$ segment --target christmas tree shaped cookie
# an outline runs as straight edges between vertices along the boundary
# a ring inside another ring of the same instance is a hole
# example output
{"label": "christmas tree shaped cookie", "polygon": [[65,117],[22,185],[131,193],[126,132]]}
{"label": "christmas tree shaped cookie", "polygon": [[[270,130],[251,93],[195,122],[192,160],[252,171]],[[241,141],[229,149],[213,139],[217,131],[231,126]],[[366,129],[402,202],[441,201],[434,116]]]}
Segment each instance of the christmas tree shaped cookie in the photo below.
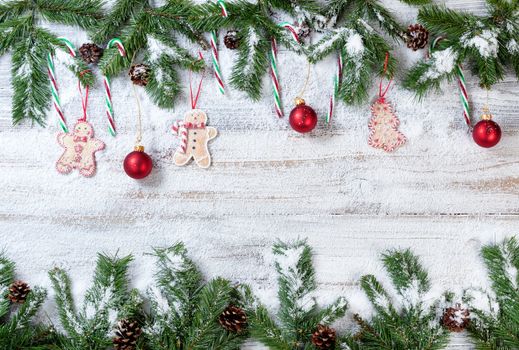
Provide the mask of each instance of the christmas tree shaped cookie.
{"label": "christmas tree shaped cookie", "polygon": [[383,98],[379,98],[371,107],[372,116],[368,124],[370,131],[368,143],[371,146],[375,148],[381,148],[388,152],[393,152],[398,147],[407,141],[405,136],[398,130],[399,120],[393,112],[391,105]]}

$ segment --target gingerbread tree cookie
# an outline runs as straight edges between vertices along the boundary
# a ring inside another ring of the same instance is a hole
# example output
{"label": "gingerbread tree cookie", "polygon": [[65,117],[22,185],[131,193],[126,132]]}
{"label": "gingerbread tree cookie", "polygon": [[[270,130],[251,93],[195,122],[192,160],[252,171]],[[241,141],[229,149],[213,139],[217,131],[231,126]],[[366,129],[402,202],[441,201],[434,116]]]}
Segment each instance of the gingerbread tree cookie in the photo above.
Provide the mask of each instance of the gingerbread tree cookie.
{"label": "gingerbread tree cookie", "polygon": [[208,168],[212,162],[208,148],[208,142],[217,136],[217,130],[213,127],[206,127],[207,117],[206,113],[198,109],[193,109],[185,113],[184,120],[175,122],[172,127],[173,133],[180,138],[180,143],[174,155],[174,161],[177,166],[181,166],[185,165],[193,158],[198,166],[202,168]]}
{"label": "gingerbread tree cookie", "polygon": [[399,120],[394,113],[390,104],[383,98],[379,98],[371,107],[372,116],[368,124],[370,131],[369,139],[368,141],[369,145],[375,148],[381,148],[387,152],[393,152],[398,147],[406,142],[406,137],[398,130]]}
{"label": "gingerbread tree cookie", "polygon": [[84,120],[79,120],[74,127],[72,132],[66,133],[59,133],[57,137],[58,142],[65,150],[59,159],[56,164],[56,169],[63,174],[68,174],[74,169],[78,169],[80,174],[86,177],[90,177],[94,175],[96,170],[95,153],[105,148],[105,144],[100,140],[94,138],[94,132],[91,124]]}

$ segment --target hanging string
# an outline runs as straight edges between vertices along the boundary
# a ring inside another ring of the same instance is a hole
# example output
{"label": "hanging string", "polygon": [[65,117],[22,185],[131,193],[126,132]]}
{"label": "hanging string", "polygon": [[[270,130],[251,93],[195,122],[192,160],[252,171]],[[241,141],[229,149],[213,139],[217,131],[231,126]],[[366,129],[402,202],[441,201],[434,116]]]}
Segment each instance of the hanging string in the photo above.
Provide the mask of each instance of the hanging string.
{"label": "hanging string", "polygon": [[384,78],[386,74],[388,69],[389,59],[389,52],[386,52],[383,70],[383,75],[380,82],[379,87],[379,100],[383,101],[385,96],[387,93],[390,87],[393,80],[393,77],[390,78],[387,85],[384,90],[383,86]]}
{"label": "hanging string", "polygon": [[140,146],[140,144],[142,140],[142,122],[141,105],[140,100],[135,87],[135,84],[132,84],[132,88],[134,97],[136,101],[137,109],[137,131],[136,142],[136,146]]}
{"label": "hanging string", "polygon": [[[87,120],[87,111],[89,92],[89,87],[87,84],[85,87],[85,94],[83,97],[83,93],[81,85],[81,82],[78,78],[78,90],[80,95],[82,106],[83,113],[83,117],[78,120],[85,121]],[[90,70],[86,70],[79,73],[80,77],[89,72],[90,72]]]}
{"label": "hanging string", "polygon": [[303,86],[301,90],[297,96],[298,97],[302,98],[306,90],[310,79],[311,69],[311,65],[309,61],[307,61],[307,70],[305,80]]}
{"label": "hanging string", "polygon": [[[189,71],[190,97],[191,105],[192,109],[195,109],[199,98],[201,93],[202,85],[205,75],[205,71],[202,72],[202,75],[199,82],[197,90],[196,95],[193,94],[192,77],[192,73],[193,72]],[[200,60],[204,60],[201,52],[199,52],[199,53]]]}

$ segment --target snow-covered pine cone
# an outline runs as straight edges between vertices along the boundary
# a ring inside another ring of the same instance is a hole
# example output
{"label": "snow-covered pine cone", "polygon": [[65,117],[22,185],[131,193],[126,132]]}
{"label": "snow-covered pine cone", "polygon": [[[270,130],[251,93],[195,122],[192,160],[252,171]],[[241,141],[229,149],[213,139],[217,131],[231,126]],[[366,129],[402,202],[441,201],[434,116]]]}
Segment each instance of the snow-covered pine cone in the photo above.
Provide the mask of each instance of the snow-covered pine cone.
{"label": "snow-covered pine cone", "polygon": [[470,313],[468,309],[464,308],[459,304],[456,304],[456,306],[447,308],[444,312],[442,318],[442,325],[452,332],[461,332],[469,325],[470,321]]}
{"label": "snow-covered pine cone", "polygon": [[22,281],[15,281],[9,288],[9,293],[7,297],[12,303],[16,303],[21,304],[25,302],[27,298],[27,297],[31,290],[29,285],[26,283]]}
{"label": "snow-covered pine cone", "polygon": [[228,331],[232,333],[241,333],[247,326],[247,318],[246,314],[244,310],[238,307],[231,305],[229,305],[221,314],[219,317],[219,322],[222,327]]}
{"label": "snow-covered pine cone", "polygon": [[134,64],[136,65],[132,65],[128,73],[132,82],[136,85],[142,86],[146,86],[148,83],[150,75],[151,70],[149,66],[145,64]]}
{"label": "snow-covered pine cone", "polygon": [[240,41],[237,30],[229,30],[226,34],[224,38],[224,42],[225,46],[229,49],[234,50],[238,48],[240,44]]}
{"label": "snow-covered pine cone", "polygon": [[100,47],[93,43],[84,43],[79,49],[79,53],[84,62],[88,64],[97,64],[102,56],[104,50]]}
{"label": "snow-covered pine cone", "polygon": [[304,21],[301,23],[296,23],[295,25],[297,32],[298,36],[303,39],[309,37],[312,31],[312,30],[308,24]]}
{"label": "snow-covered pine cone", "polygon": [[141,327],[139,325],[136,321],[128,320],[124,319],[119,321],[117,326],[115,330],[115,335],[112,340],[115,350],[135,350],[137,342],[142,333]]}
{"label": "snow-covered pine cone", "polygon": [[407,31],[405,32],[405,36],[407,47],[414,51],[425,48],[427,45],[429,37],[429,33],[426,28],[419,24],[413,24],[409,25]]}
{"label": "snow-covered pine cone", "polygon": [[324,325],[319,324],[316,331],[312,335],[312,343],[316,348],[321,350],[332,349],[335,347],[336,339],[336,333],[335,329],[329,327]]}

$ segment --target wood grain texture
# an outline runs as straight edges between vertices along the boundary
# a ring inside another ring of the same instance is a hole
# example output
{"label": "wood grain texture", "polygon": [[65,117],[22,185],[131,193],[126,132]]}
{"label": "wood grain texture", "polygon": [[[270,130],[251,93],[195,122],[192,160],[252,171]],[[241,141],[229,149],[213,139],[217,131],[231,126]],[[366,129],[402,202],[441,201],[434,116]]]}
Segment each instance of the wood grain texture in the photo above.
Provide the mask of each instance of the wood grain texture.
{"label": "wood grain texture", "polygon": [[[241,94],[232,90],[229,97],[221,97],[212,78],[205,81],[199,107],[209,113],[209,124],[218,128],[220,136],[210,144],[214,165],[208,170],[175,167],[172,160],[176,139],[167,131],[172,121],[181,117],[189,104],[184,94],[173,111],[158,110],[141,92],[144,112],[144,145],[156,164],[153,174],[142,183],[129,179],[122,171],[122,160],[132,147],[135,134],[135,106],[127,80],[123,76],[113,80],[115,112],[120,134],[115,140],[108,135],[104,118],[103,91],[98,87],[92,91],[89,110],[97,135],[107,143],[107,149],[98,156],[98,173],[93,179],[59,175],[53,167],[61,151],[55,141],[56,128],[51,110],[48,129],[32,128],[29,124],[12,128],[10,118],[9,56],[0,57],[0,74],[6,82],[0,86],[0,180],[0,244],[17,263],[20,277],[48,287],[47,271],[56,265],[69,269],[74,281],[74,294],[80,297],[88,285],[97,251],[136,255],[131,276],[136,287],[144,289],[151,281],[151,259],[147,254],[152,246],[164,246],[182,239],[208,278],[219,275],[251,284],[264,302],[275,309],[275,281],[269,256],[270,247],[276,238],[289,239],[306,236],[314,249],[320,299],[326,301],[341,294],[350,298],[352,311],[363,311],[358,284],[359,276],[368,273],[384,276],[378,258],[387,248],[410,247],[421,256],[439,290],[457,286],[488,285],[477,253],[482,245],[516,233],[519,216],[519,119],[517,115],[518,80],[511,74],[489,94],[490,107],[505,132],[501,144],[490,151],[476,147],[465,129],[455,85],[446,83],[441,94],[431,95],[420,103],[397,83],[388,93],[410,142],[392,155],[367,147],[369,103],[354,107],[339,105],[332,125],[326,126],[322,117],[315,133],[305,136],[297,135],[288,128],[286,120],[275,118],[267,79],[264,98],[258,103],[251,103]],[[282,50],[279,65],[286,112],[303,81],[304,59]],[[313,67],[307,101],[324,116],[334,67],[332,58]],[[62,67],[58,73],[63,85],[63,107],[70,121],[80,114],[80,103],[72,79]],[[476,117],[487,97],[469,73],[467,80]],[[484,0],[448,0],[447,6],[484,14]],[[417,11],[394,0],[384,0],[406,24],[413,22]],[[395,52],[401,62],[399,76],[422,55],[400,47]],[[81,45],[86,35],[57,26],[51,28]],[[455,336],[449,349],[473,348],[464,336]],[[224,76],[229,76],[232,52],[221,50]],[[44,310],[55,321],[53,302],[49,299]],[[262,348],[250,341],[244,349]]]}

